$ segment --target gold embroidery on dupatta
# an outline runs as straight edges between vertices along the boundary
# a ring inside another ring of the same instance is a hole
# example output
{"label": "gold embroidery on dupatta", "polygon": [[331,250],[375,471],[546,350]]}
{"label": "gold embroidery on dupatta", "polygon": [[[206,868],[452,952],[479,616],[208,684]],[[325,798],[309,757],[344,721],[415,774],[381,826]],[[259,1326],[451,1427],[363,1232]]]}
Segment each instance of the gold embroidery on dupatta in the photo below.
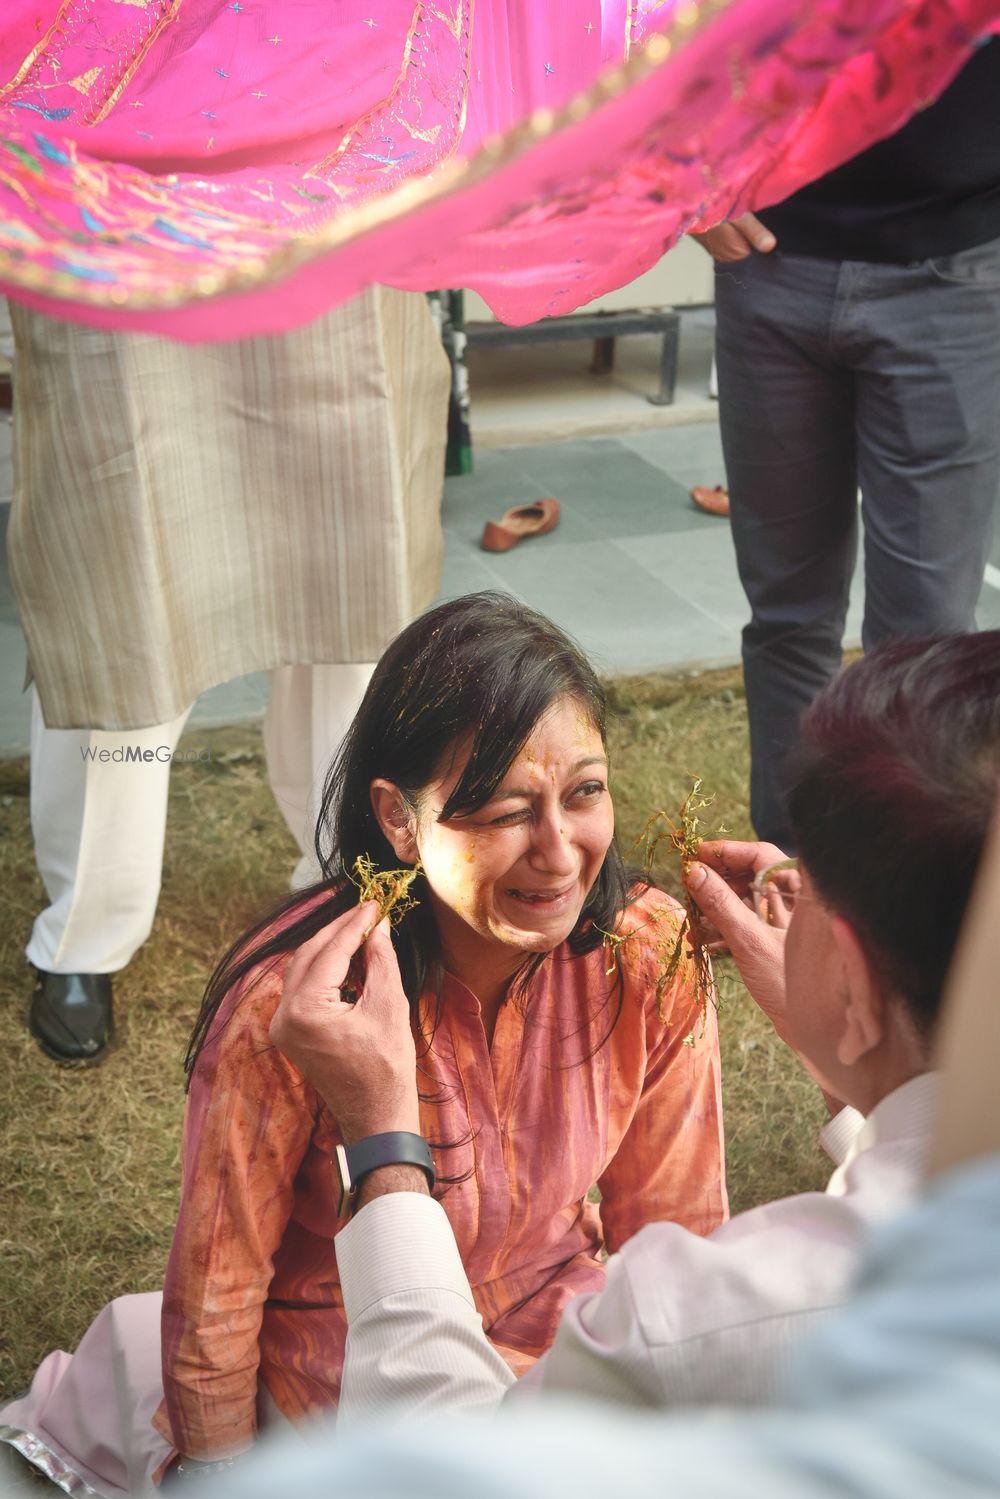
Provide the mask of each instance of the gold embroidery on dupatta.
{"label": "gold embroidery on dupatta", "polygon": [[[469,80],[469,51],[471,44],[472,0],[459,0],[451,7],[428,6],[423,0],[417,0],[405,40],[399,71],[388,93],[363,116],[352,124],[334,151],[303,174],[308,178],[315,177],[331,186],[324,175],[349,149],[363,133],[383,113],[388,114],[401,92],[410,72],[413,61],[414,42],[426,11],[430,13],[430,21],[441,23],[460,43],[464,27],[468,39],[466,60],[463,76],[462,104],[458,117],[458,128],[453,143],[443,159],[447,160],[456,148],[464,123]],[[438,124],[425,132],[399,115],[399,122],[414,139],[433,145],[442,128]],[[390,116],[384,123],[391,124],[394,117]]]}
{"label": "gold embroidery on dupatta", "polygon": [[85,73],[67,81],[67,86],[72,88],[84,96],[88,95],[102,72],[103,67],[94,67]]}
{"label": "gold embroidery on dupatta", "polygon": [[[735,0],[701,0],[701,6],[687,4],[666,27],[635,46],[628,64],[604,71],[591,85],[556,111],[539,110],[473,154],[425,177],[393,184],[390,192],[361,201],[335,217],[324,219],[307,233],[272,246],[266,243],[205,268],[189,280],[164,282],[156,277],[157,267],[140,260],[128,270],[135,279],[108,285],[30,261],[0,240],[0,275],[13,286],[93,307],[164,311],[192,306],[210,298],[258,289],[279,281],[325,254],[389,222],[475,185],[535,148],[540,142],[562,133],[638,84],[730,9]],[[151,204],[165,203],[158,180],[134,178],[128,185]],[[0,172],[0,177],[28,203],[24,187]],[[344,190],[340,184],[324,182],[327,191],[339,197]],[[170,198],[175,208],[183,203],[182,193]],[[107,240],[116,243],[120,233],[110,231]]]}
{"label": "gold embroidery on dupatta", "polygon": [[39,58],[45,53],[56,34],[61,31],[62,20],[76,0],[63,0],[50,27],[35,47],[27,56],[11,80],[0,88],[0,98],[20,85],[27,76]]}
{"label": "gold embroidery on dupatta", "polygon": [[634,5],[636,0],[627,0],[624,39],[623,60],[627,63],[630,56],[633,37],[633,27],[635,18]]}
{"label": "gold embroidery on dupatta", "polygon": [[[99,124],[108,116],[166,26],[176,18],[184,0],[111,0],[142,12],[130,25],[139,28],[137,35],[130,36],[125,44],[126,55],[115,59],[117,66],[108,77],[105,64],[92,67],[65,82],[97,109],[95,114],[80,116],[82,123],[88,126]],[[31,85],[43,92],[61,84],[60,72],[64,64],[60,53],[69,39],[64,21],[71,10],[81,10],[80,0],[63,0],[52,24],[37,45],[25,59],[10,82],[0,89],[0,100],[22,86],[41,63],[47,63],[52,73],[52,83],[37,82]],[[101,79],[116,80],[102,102],[97,85]],[[84,18],[91,7],[83,2]]]}
{"label": "gold embroidery on dupatta", "polygon": [[145,40],[140,43],[137,52],[128,64],[120,80],[93,118],[85,122],[90,125],[98,125],[108,116],[135,75],[151,48],[159,38],[165,28],[175,20],[180,10],[183,0],[159,0],[160,15],[151,28]]}

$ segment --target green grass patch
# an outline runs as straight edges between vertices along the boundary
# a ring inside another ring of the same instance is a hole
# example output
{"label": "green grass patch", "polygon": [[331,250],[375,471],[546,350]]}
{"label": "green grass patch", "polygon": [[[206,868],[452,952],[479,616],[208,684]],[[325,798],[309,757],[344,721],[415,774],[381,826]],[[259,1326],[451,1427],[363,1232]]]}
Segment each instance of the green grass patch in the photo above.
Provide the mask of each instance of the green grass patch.
{"label": "green grass patch", "polygon": [[[22,954],[32,920],[45,901],[31,851],[27,761],[0,761],[0,884],[7,895],[0,943],[0,1144],[5,1166],[0,1204],[0,1396],[23,1390],[39,1360],[54,1347],[73,1349],[93,1315],[114,1295],[156,1288],[161,1282],[176,1207],[183,1094],[182,1056],[207,975],[224,948],[263,909],[284,895],[297,852],[269,793],[259,732],[253,729],[224,729],[187,736],[189,748],[211,747],[212,760],[173,765],[162,896],[152,937],[115,983],[118,1044],[109,1059],[96,1070],[59,1069],[42,1055],[24,1029],[32,977]],[[716,799],[706,818],[710,828],[722,821],[733,836],[750,836],[746,791],[748,769],[745,712],[740,673],[736,671],[626,679],[613,683],[611,746],[619,835],[627,850],[652,811],[676,812],[696,774]],[[829,1172],[815,1139],[825,1113],[817,1091],[750,1002],[730,960],[717,961],[731,1201],[734,1212],[783,1194],[821,1187]],[[664,884],[677,891],[676,871],[665,869]]]}

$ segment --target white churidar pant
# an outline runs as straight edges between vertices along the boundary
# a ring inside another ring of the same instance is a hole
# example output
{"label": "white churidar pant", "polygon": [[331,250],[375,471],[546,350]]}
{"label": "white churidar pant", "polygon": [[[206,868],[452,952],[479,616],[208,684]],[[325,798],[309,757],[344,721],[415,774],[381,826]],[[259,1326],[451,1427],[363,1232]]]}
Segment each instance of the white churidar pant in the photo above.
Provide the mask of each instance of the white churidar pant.
{"label": "white churidar pant", "polygon": [[[31,753],[31,816],[37,863],[51,904],[36,918],[26,954],[35,967],[55,973],[113,973],[123,968],[150,934],[159,895],[167,810],[170,761],[191,709],[169,721],[149,728],[123,731],[47,729],[33,690]],[[320,875],[313,847],[316,815],[326,771],[358,707],[374,668],[368,663],[281,667],[271,673],[271,697],[263,729],[269,779],[275,799],[303,855],[292,877],[293,889],[308,884]],[[100,752],[123,746],[153,751],[154,759],[135,763],[99,759]]]}

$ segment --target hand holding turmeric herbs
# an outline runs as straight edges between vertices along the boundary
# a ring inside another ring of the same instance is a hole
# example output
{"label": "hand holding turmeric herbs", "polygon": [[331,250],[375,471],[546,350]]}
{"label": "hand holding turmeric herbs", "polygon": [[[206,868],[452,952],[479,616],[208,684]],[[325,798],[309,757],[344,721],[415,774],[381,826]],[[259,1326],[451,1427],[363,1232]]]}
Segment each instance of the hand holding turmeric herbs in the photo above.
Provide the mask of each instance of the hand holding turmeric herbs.
{"label": "hand holding turmeric herbs", "polygon": [[[657,1007],[661,1020],[665,1019],[664,998],[682,963],[686,950],[693,961],[695,989],[703,1015],[708,1002],[716,1003],[716,998],[709,951],[710,938],[704,918],[693,898],[685,889],[684,898],[685,915],[675,930],[665,936],[658,948],[664,965],[656,984]],[[644,848],[644,870],[650,876],[657,849],[664,843],[679,856],[682,880],[697,859],[702,837],[702,820],[697,814],[712,804],[713,797],[701,795],[702,780],[695,776],[690,791],[679,809],[676,821],[663,811],[657,811],[648,819],[636,841],[635,848]],[[639,928],[628,931],[604,935],[613,952]],[[654,833],[657,824],[664,825]]]}
{"label": "hand holding turmeric herbs", "polygon": [[403,915],[419,903],[410,893],[410,888],[421,868],[419,860],[411,867],[388,870],[378,870],[368,855],[363,854],[356,857],[350,877],[359,890],[359,903],[375,901],[379,908],[379,920],[388,917],[392,925],[396,925]]}
{"label": "hand holding turmeric herbs", "polygon": [[[349,877],[359,890],[359,904],[373,902],[378,906],[379,922],[387,918],[391,925],[396,925],[405,913],[415,907],[419,902],[410,893],[410,888],[421,869],[419,859],[412,867],[383,870],[376,868],[368,854],[359,854],[355,860]],[[371,932],[365,934],[360,946],[352,958],[341,992],[341,998],[348,1003],[355,1002],[364,982],[364,963],[362,952]]]}

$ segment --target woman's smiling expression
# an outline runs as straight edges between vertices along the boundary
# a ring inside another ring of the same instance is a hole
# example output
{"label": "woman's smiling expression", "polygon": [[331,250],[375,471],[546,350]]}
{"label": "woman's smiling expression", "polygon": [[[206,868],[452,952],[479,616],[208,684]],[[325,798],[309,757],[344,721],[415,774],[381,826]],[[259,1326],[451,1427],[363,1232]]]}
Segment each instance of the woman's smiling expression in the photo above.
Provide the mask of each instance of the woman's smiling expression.
{"label": "woman's smiling expression", "polygon": [[527,953],[549,951],[570,936],[602,865],[614,832],[613,808],[607,785],[607,761],[601,738],[586,709],[573,698],[560,698],[540,720],[489,802],[470,813],[441,822],[439,816],[464,769],[466,755],[459,756],[441,777],[424,788],[417,820],[405,830],[386,828],[401,855],[409,839],[409,858],[419,857],[428,883],[446,965],[477,992],[499,975],[510,977]]}

